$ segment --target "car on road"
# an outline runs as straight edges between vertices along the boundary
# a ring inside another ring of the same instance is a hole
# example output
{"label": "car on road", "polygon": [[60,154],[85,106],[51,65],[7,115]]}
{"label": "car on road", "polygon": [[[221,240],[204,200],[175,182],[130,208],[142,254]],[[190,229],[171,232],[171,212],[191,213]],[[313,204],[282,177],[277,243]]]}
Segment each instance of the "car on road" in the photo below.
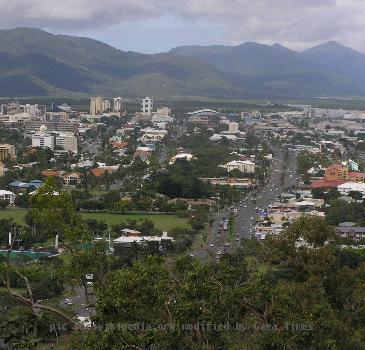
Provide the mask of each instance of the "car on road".
{"label": "car on road", "polygon": [[213,242],[211,245],[210,243],[210,247],[214,247],[214,246]]}

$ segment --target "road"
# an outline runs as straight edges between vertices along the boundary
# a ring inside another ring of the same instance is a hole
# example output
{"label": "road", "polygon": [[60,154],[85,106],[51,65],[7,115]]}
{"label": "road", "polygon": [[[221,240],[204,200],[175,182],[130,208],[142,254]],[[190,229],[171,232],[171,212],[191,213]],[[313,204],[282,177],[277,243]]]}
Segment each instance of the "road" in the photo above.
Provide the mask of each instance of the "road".
{"label": "road", "polygon": [[[242,199],[242,201],[234,206],[216,214],[205,244],[199,250],[191,252],[194,256],[203,262],[213,259],[218,259],[220,255],[226,252],[231,252],[235,250],[240,246],[243,239],[248,238],[253,231],[253,227],[255,223],[259,218],[256,208],[265,209],[284,192],[297,185],[296,170],[296,153],[289,151],[286,163],[284,152],[278,150],[275,152],[276,156],[270,170],[270,175],[265,184],[261,189],[250,191],[247,197]],[[234,237],[229,237],[229,231],[224,231],[218,232],[220,227],[220,222],[228,218],[232,209],[236,209],[238,214],[235,219],[235,228]]]}

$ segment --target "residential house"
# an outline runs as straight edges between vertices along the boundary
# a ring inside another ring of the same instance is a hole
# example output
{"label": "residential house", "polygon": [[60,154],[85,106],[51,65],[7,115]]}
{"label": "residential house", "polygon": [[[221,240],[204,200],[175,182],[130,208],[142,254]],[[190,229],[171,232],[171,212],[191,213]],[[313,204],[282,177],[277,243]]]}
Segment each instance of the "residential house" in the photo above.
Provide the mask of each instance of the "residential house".
{"label": "residential house", "polygon": [[358,241],[356,240],[360,240],[365,239],[365,227],[346,227],[338,226],[340,227],[336,227],[336,233],[342,238],[348,238]]}
{"label": "residential house", "polygon": [[72,173],[68,173],[63,176],[63,179],[66,185],[71,185],[80,184],[82,179],[83,174],[79,172],[70,172]]}
{"label": "residential house", "polygon": [[0,190],[0,199],[1,201],[5,201],[9,203],[11,205],[13,205],[15,201],[15,194],[12,192],[4,190]]}
{"label": "residential house", "polygon": [[175,163],[178,159],[184,159],[188,161],[189,163],[192,160],[196,159],[192,154],[186,153],[179,153],[171,158],[169,163],[170,165]]}
{"label": "residential house", "polygon": [[119,166],[100,166],[97,168],[91,169],[90,171],[94,176],[99,177],[100,177],[106,173],[111,174],[115,172],[119,169]]}
{"label": "residential house", "polygon": [[148,160],[151,156],[153,151],[151,148],[147,147],[138,147],[133,155],[133,159],[139,158],[140,159],[145,162],[149,161]]}
{"label": "residential house", "polygon": [[59,177],[63,174],[61,173],[63,172],[56,170],[46,169],[48,170],[44,170],[41,172],[42,176],[47,177]]}

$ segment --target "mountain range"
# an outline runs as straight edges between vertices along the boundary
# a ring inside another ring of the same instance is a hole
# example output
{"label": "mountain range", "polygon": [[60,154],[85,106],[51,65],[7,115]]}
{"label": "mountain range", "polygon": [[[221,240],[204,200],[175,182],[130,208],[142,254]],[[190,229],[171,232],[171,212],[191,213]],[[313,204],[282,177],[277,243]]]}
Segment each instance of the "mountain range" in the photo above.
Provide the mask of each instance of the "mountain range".
{"label": "mountain range", "polygon": [[55,35],[39,29],[18,28],[10,30],[0,30],[0,96],[9,97],[34,96],[84,96],[98,94],[109,96],[118,95],[132,97],[151,95],[157,98],[219,98],[223,99],[334,96],[365,96],[365,55],[334,42],[329,42],[301,52],[294,51],[277,44],[271,46],[249,42],[238,46],[185,46],[177,47],[166,53],[148,54],[122,51],[96,40],[64,35]]}

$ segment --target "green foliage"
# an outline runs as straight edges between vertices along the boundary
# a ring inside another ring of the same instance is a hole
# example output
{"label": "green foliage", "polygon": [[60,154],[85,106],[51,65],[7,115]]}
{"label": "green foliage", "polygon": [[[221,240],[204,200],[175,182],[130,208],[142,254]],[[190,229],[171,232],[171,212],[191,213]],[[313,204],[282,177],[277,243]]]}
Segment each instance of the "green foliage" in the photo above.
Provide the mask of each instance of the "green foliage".
{"label": "green foliage", "polygon": [[4,210],[9,204],[9,202],[5,200],[0,200],[0,210]]}
{"label": "green foliage", "polygon": [[[365,270],[361,260],[356,260],[351,252],[337,249],[335,233],[321,218],[304,216],[284,231],[283,235],[270,237],[261,248],[251,243],[244,252],[222,257],[222,262],[202,264],[188,257],[166,262],[157,257],[135,262],[131,267],[109,273],[104,287],[99,290],[95,321],[106,327],[74,334],[71,349],[116,349],[122,347],[130,348],[189,349],[329,349],[361,349],[365,339],[363,331],[364,321],[362,315],[365,311],[363,283]],[[266,270],[260,273],[248,271],[245,255],[253,254],[262,264],[261,257],[266,261]],[[214,331],[204,328],[183,328],[183,325],[194,325],[199,324],[224,324],[232,326]],[[135,329],[122,326],[129,324],[144,324],[144,328]],[[171,324],[170,328],[156,328],[156,326]],[[302,238],[306,244],[298,245]],[[177,231],[177,236],[186,234]],[[238,331],[236,321],[241,327]]]}
{"label": "green foliage", "polygon": [[60,239],[70,243],[71,242],[76,242],[82,239],[87,239],[87,231],[84,223],[80,215],[77,214],[75,210],[75,205],[71,197],[70,193],[61,191],[56,185],[53,178],[48,178],[43,186],[38,190],[36,194],[32,195],[29,200],[29,204],[30,208],[27,214],[26,220],[29,225],[33,225],[41,232],[46,232],[47,237],[54,237],[55,234],[59,234]]}
{"label": "green foliage", "polygon": [[326,212],[326,220],[329,224],[336,225],[342,222],[354,222],[360,225],[365,225],[365,208],[363,203],[348,203],[344,201],[340,200],[336,200],[332,201],[330,206]]}

